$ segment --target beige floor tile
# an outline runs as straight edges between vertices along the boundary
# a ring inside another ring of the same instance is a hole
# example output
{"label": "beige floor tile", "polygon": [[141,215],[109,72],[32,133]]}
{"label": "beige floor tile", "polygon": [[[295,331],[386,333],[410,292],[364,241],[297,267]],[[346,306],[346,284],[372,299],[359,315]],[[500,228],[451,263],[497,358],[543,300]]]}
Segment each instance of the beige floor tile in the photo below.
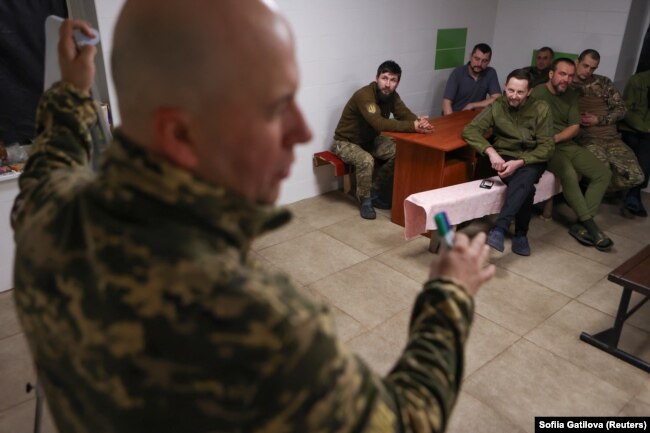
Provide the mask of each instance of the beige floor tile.
{"label": "beige floor tile", "polygon": [[315,290],[324,296],[333,304],[368,328],[375,327],[404,309],[412,306],[417,295],[421,288],[419,284],[399,273],[382,265],[378,262],[370,259],[327,277],[311,285],[310,288]]}
{"label": "beige floor tile", "polygon": [[[35,417],[36,399],[31,397],[31,399],[0,413],[0,432],[7,433],[32,433],[34,430]],[[40,433],[58,433],[46,403],[42,413]]]}
{"label": "beige floor tile", "polygon": [[625,218],[620,215],[619,207],[612,205],[603,205],[595,219],[601,228],[608,234],[616,234],[641,243],[644,245],[650,243],[650,218],[637,218],[631,219]]}
{"label": "beige floor tile", "polygon": [[551,231],[540,237],[540,239],[547,243],[602,264],[609,267],[610,271],[614,269],[633,255],[632,251],[639,251],[645,244],[613,233],[608,234],[614,243],[612,250],[608,252],[602,252],[593,247],[585,246],[576,241],[573,237],[569,235],[566,228],[559,227]]}
{"label": "beige floor tile", "polygon": [[639,400],[649,405],[650,405],[650,387],[641,391],[636,397]]}
{"label": "beige floor tile", "polygon": [[340,339],[345,342],[366,331],[366,329],[356,320],[331,303],[330,301],[317,291],[308,286],[301,288],[314,301],[328,306],[336,324],[336,329]]}
{"label": "beige floor tile", "polygon": [[449,433],[468,433],[472,432],[489,433],[523,433],[523,430],[519,428],[500,413],[486,404],[476,399],[468,393],[461,390],[459,398],[453,411],[446,432]]}
{"label": "beige floor tile", "polygon": [[507,255],[497,261],[498,266],[525,277],[542,285],[571,297],[577,297],[611,271],[611,267],[600,264],[547,243],[538,241],[535,246],[531,257],[522,257],[515,254]]}
{"label": "beige floor tile", "polygon": [[[539,346],[590,372],[601,379],[620,389],[635,395],[643,389],[650,386],[650,374],[588,344],[579,340],[580,333],[584,331],[593,334],[612,326],[612,317],[592,308],[586,306],[576,301],[572,301],[549,319],[525,336],[525,338]],[[627,339],[627,344],[632,345],[646,342],[650,338],[650,334],[632,327],[626,327],[623,333]]]}
{"label": "beige floor tile", "polygon": [[21,328],[16,313],[13,296],[14,290],[10,290],[0,293],[0,340],[7,337],[12,336],[21,332]]}
{"label": "beige floor tile", "polygon": [[33,368],[32,359],[24,335],[20,333],[2,340],[0,346],[0,412],[20,403],[33,398],[33,394],[27,394],[25,388],[28,381],[34,385],[36,376]]}
{"label": "beige floor tile", "polygon": [[622,409],[618,416],[631,417],[646,417],[650,416],[650,405],[637,399],[633,399]]}
{"label": "beige floor tile", "polygon": [[324,233],[316,231],[259,251],[260,255],[288,273],[300,284],[308,284],[360,262],[368,258],[367,256]]}
{"label": "beige floor tile", "polygon": [[[576,299],[582,303],[612,316],[616,316],[622,292],[622,287],[609,281],[606,276]],[[626,322],[626,324],[634,326],[644,330],[650,332],[650,304],[646,303],[643,307],[634,313]],[[629,310],[640,302],[645,297],[637,292],[633,292],[631,297]]]}
{"label": "beige floor tile", "polygon": [[263,236],[255,240],[252,246],[252,250],[260,250],[298,237],[305,234],[316,230],[317,229],[309,224],[306,219],[294,216],[289,223],[275,230],[270,231]]}
{"label": "beige floor tile", "polygon": [[547,221],[538,216],[535,216],[531,219],[528,236],[530,240],[543,239],[550,233],[559,229],[564,229],[565,233],[567,229],[563,225],[558,222],[553,220]]}
{"label": "beige floor tile", "polygon": [[360,218],[358,204],[354,198],[339,191],[335,191],[329,193],[297,202],[289,205],[288,208],[297,216],[306,220],[312,227],[321,228],[349,218],[355,216]]}
{"label": "beige floor tile", "polygon": [[375,331],[381,335],[383,339],[402,350],[404,349],[408,340],[410,319],[411,318],[412,306],[410,306],[400,311],[392,317],[379,325],[372,330]]}
{"label": "beige floor tile", "polygon": [[469,376],[481,367],[496,357],[519,339],[518,335],[487,319],[478,314],[475,314],[469,338],[466,344],[465,377]]}
{"label": "beige floor tile", "polygon": [[428,252],[429,242],[429,238],[422,236],[418,237],[408,241],[401,245],[375,257],[374,259],[403,274],[417,282],[424,284],[428,279],[430,270],[430,266],[433,261],[438,259],[438,255]]}
{"label": "beige floor tile", "polygon": [[541,414],[557,416],[605,416],[618,414],[630,399],[630,395],[602,380],[596,376],[541,348],[526,340],[522,339],[466,380],[464,386],[465,391],[502,413],[520,428],[531,433],[534,429],[534,417]]}
{"label": "beige floor tile", "polygon": [[522,336],[541,323],[569,302],[570,298],[498,266],[496,276],[485,285],[479,292],[476,298],[476,312],[482,316],[518,335]]}
{"label": "beige floor tile", "polygon": [[378,218],[374,220],[367,220],[355,216],[350,218],[323,228],[321,231],[358,250],[371,257],[406,243],[404,236],[404,229],[384,218]]}
{"label": "beige floor tile", "polygon": [[382,376],[384,376],[393,368],[402,352],[403,348],[395,346],[381,337],[381,333],[376,331],[369,331],[354,338],[347,343],[351,350],[358,355],[370,366],[372,370]]}

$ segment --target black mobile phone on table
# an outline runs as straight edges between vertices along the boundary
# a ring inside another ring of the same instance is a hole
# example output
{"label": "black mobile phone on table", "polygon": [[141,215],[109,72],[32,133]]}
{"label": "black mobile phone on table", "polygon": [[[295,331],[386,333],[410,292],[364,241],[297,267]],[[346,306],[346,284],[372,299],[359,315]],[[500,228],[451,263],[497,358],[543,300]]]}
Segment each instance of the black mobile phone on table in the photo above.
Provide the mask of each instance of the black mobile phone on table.
{"label": "black mobile phone on table", "polygon": [[489,189],[491,189],[494,183],[494,181],[487,179],[483,179],[479,186],[482,188]]}

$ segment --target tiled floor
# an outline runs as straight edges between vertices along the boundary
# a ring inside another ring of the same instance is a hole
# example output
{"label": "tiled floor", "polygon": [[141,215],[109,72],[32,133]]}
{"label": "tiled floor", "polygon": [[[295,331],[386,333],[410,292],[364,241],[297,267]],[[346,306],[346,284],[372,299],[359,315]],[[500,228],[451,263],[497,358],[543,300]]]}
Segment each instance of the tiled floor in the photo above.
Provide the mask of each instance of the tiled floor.
{"label": "tiled floor", "polygon": [[[568,235],[563,225],[534,218],[530,234],[533,256],[526,258],[511,254],[508,240],[505,253],[493,253],[492,260],[498,267],[497,276],[477,295],[474,325],[467,347],[465,382],[449,427],[449,432],[533,432],[535,415],[615,415],[650,416],[650,375],[578,340],[581,331],[596,332],[611,326],[618,303],[621,288],[606,280],[610,271],[650,242],[650,219],[627,220],[618,215],[617,206],[604,204],[597,220],[616,243],[612,252],[605,253],[580,245]],[[354,202],[341,193],[331,193],[290,205],[295,217],[290,225],[255,242],[252,255],[264,266],[286,270],[296,283],[315,298],[330,305],[337,323],[340,337],[380,373],[388,372],[404,345],[411,304],[428,274],[429,263],[437,257],[427,251],[428,240],[422,237],[409,241],[404,241],[402,229],[389,221],[389,212],[381,212],[375,221],[361,220]],[[16,319],[11,292],[0,293],[0,433],[25,433],[33,431],[35,395],[25,393],[25,383],[35,380],[25,340]],[[650,361],[650,306],[649,302],[631,318],[624,329],[622,347]],[[465,229],[470,232],[489,227],[488,221],[477,221]],[[42,433],[56,432],[46,415]],[[562,206],[555,206],[558,212],[566,214]]]}

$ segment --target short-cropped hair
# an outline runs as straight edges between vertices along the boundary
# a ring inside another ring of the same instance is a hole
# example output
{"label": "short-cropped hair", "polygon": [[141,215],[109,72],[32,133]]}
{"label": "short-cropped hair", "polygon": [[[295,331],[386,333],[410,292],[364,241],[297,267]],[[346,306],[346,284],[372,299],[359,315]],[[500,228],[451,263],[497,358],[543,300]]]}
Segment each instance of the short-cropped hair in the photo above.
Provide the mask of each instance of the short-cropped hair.
{"label": "short-cropped hair", "polygon": [[530,73],[526,68],[518,68],[520,69],[516,69],[509,73],[506,79],[506,86],[512,77],[513,78],[520,80],[526,80],[527,82],[527,86],[530,90],[532,81],[532,77]]}

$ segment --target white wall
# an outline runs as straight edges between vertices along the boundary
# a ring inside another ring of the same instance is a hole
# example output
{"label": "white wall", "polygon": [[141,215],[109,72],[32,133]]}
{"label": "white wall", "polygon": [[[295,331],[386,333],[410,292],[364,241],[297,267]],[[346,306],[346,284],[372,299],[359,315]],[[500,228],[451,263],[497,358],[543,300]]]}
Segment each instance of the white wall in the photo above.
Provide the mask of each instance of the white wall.
{"label": "white wall", "polygon": [[330,167],[312,168],[311,154],[328,148],[343,107],[354,91],[374,79],[377,66],[386,59],[394,59],[404,70],[398,91],[405,102],[416,114],[428,115],[440,113],[443,87],[451,70],[433,71],[438,28],[468,27],[468,50],[477,42],[492,42],[497,0],[476,1],[468,0],[404,0],[400,2],[381,0],[278,0],[279,5],[293,27],[297,43],[298,59],[302,74],[302,84],[298,99],[315,134],[312,142],[297,149],[296,160],[290,178],[284,183],[280,199],[280,203],[288,203],[316,195],[336,187]]}
{"label": "white wall", "polygon": [[[434,71],[437,29],[468,27],[466,55],[476,43],[485,42],[491,45],[494,51],[491,65],[497,70],[501,84],[512,69],[529,64],[533,49],[548,45],[559,51],[578,53],[588,47],[599,51],[602,57],[598,73],[615,78],[628,19],[632,3],[638,4],[631,14],[645,8],[645,27],[648,19],[646,0],[405,0],[399,2],[386,0],[276,0],[293,28],[296,39],[298,60],[302,76],[302,85],[298,98],[315,138],[309,143],[296,149],[296,160],[291,175],[283,185],[279,203],[289,203],[317,195],[335,188],[337,184],[329,167],[312,168],[312,154],[328,148],[343,106],[355,90],[373,80],[378,64],[390,57],[403,67],[403,77],[398,90],[407,105],[417,114],[438,115],[441,109],[442,92],[451,69]],[[110,71],[110,53],[114,23],[124,0],[95,1],[104,51],[105,64]],[[119,124],[113,87],[109,80],[109,91],[116,119]],[[627,44],[623,50],[633,50]]]}
{"label": "white wall", "polygon": [[104,62],[107,77],[109,98],[110,98],[114,124],[120,124],[119,110],[117,108],[117,100],[111,74],[110,54],[112,50],[112,40],[113,30],[120,11],[124,3],[124,0],[95,0],[95,5],[102,46]]}
{"label": "white wall", "polygon": [[640,56],[643,41],[650,22],[650,2],[646,0],[632,0],[624,36],[618,62],[618,66],[615,77],[611,77],[620,89],[624,89],[626,83],[630,76],[635,73]]}
{"label": "white wall", "polygon": [[502,83],[509,72],[516,68],[530,64],[532,50],[546,45],[558,51],[578,54],[586,48],[596,49],[601,55],[601,61],[597,73],[614,79],[632,0],[499,0],[494,37],[494,50],[492,66],[496,68]]}

